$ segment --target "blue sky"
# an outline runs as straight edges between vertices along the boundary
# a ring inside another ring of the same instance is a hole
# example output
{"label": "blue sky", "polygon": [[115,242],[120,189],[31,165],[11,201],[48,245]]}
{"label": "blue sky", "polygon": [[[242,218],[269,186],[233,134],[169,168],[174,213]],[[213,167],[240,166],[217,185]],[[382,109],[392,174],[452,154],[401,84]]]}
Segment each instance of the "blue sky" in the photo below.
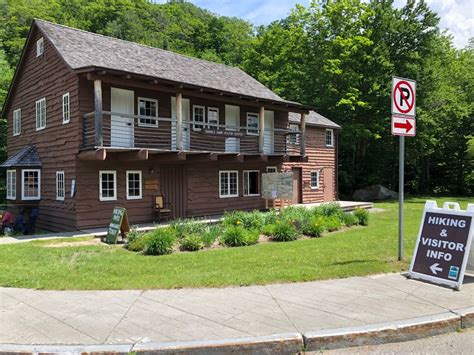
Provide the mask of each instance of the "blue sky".
{"label": "blue sky", "polygon": [[[190,2],[217,14],[227,16],[233,16],[245,19],[257,25],[266,24],[278,19],[284,18],[297,3],[307,6],[311,0],[219,0],[190,0]],[[454,36],[454,44],[459,48],[464,47],[470,37],[474,37],[474,0],[426,0],[430,7],[440,15],[441,19],[440,27],[449,31]],[[395,0],[396,6],[402,6],[407,0]],[[166,0],[153,0],[163,4]]]}

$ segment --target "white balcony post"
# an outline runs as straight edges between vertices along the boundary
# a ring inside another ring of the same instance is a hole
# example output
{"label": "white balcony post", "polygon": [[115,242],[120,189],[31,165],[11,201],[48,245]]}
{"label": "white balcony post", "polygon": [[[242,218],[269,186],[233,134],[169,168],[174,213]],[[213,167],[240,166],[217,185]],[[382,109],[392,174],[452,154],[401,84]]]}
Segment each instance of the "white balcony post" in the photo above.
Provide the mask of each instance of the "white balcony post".
{"label": "white balcony post", "polygon": [[300,154],[303,156],[305,156],[305,150],[306,132],[305,134],[306,128],[306,114],[302,113],[301,112],[300,129],[301,133],[300,142]]}
{"label": "white balcony post", "polygon": [[265,121],[264,117],[265,115],[265,111],[264,106],[261,106],[260,108],[259,119],[259,152],[263,154],[264,152],[264,137],[265,131],[264,133],[265,125]]}
{"label": "white balcony post", "polygon": [[183,119],[182,110],[182,93],[177,93],[176,98],[176,118],[177,122],[176,123],[176,146],[179,151],[183,150],[183,124],[182,117]]}
{"label": "white balcony post", "polygon": [[94,92],[95,112],[94,116],[95,120],[95,146],[99,147],[103,147],[103,116],[102,97],[102,93],[101,80],[94,80]]}

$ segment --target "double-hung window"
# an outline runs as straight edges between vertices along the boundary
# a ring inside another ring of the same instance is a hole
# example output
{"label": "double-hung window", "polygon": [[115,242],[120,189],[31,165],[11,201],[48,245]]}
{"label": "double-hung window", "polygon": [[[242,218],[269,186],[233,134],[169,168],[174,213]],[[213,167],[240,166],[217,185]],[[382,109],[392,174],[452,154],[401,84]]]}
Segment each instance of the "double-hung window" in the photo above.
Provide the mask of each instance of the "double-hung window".
{"label": "double-hung window", "polygon": [[258,135],[259,133],[259,115],[258,113],[254,113],[248,112],[247,115],[247,134],[250,135]]}
{"label": "double-hung window", "polygon": [[207,119],[208,125],[207,127],[211,129],[218,129],[219,121],[219,109],[215,107],[208,107],[207,112]]}
{"label": "double-hung window", "polygon": [[319,187],[319,180],[320,176],[319,171],[311,171],[310,179],[310,183],[311,189],[318,189]]}
{"label": "double-hung window", "polygon": [[41,56],[44,52],[44,38],[42,37],[36,41],[36,57],[37,57]]}
{"label": "double-hung window", "polygon": [[127,195],[126,195],[128,200],[137,199],[141,199],[142,197],[142,171],[127,171],[126,173]]}
{"label": "double-hung window", "polygon": [[205,119],[205,107],[203,106],[194,105],[193,108],[193,130],[198,131],[199,131],[204,127]]}
{"label": "double-hung window", "polygon": [[260,192],[259,189],[259,171],[257,170],[247,170],[243,172],[243,182],[244,196],[258,196]]}
{"label": "double-hung window", "polygon": [[16,170],[7,170],[7,176],[6,187],[7,189],[6,198],[10,200],[16,200]]}
{"label": "double-hung window", "polygon": [[43,98],[37,101],[36,102],[36,129],[37,131],[46,128],[46,98]]}
{"label": "double-hung window", "polygon": [[21,134],[21,109],[17,109],[13,111],[13,136],[16,136]]}
{"label": "double-hung window", "polygon": [[117,199],[117,188],[116,171],[99,171],[99,201],[113,201]]}
{"label": "double-hung window", "polygon": [[70,122],[70,96],[69,92],[62,96],[62,100],[63,124],[66,124]]}
{"label": "double-hung window", "polygon": [[326,147],[333,147],[334,145],[334,137],[333,130],[331,129],[326,129],[325,136],[325,141]]}
{"label": "double-hung window", "polygon": [[57,171],[56,174],[56,200],[63,201],[64,201],[65,197],[65,175],[64,171]]}
{"label": "double-hung window", "polygon": [[154,127],[158,127],[158,101],[155,99],[146,98],[138,97],[138,113],[140,117],[139,120],[139,125],[142,126]]}
{"label": "double-hung window", "polygon": [[219,171],[219,194],[220,198],[234,197],[238,197],[238,171]]}
{"label": "double-hung window", "polygon": [[22,169],[22,200],[39,200],[41,197],[41,171],[38,169]]}

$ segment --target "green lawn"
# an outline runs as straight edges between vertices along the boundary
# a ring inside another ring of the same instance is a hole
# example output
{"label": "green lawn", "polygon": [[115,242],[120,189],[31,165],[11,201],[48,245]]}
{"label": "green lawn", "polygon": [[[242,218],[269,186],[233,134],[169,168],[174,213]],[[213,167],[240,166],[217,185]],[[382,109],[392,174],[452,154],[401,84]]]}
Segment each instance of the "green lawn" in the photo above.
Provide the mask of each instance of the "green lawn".
{"label": "green lawn", "polygon": [[[408,200],[405,206],[405,238],[404,242],[405,258],[403,262],[397,262],[397,203],[379,203],[375,206],[387,211],[371,214],[369,227],[357,227],[329,234],[321,238],[301,240],[283,243],[271,243],[239,248],[229,248],[189,253],[180,253],[163,256],[145,256],[127,251],[118,246],[82,246],[51,248],[44,246],[58,241],[38,241],[22,244],[0,246],[0,286],[23,287],[42,289],[142,289],[196,287],[217,287],[229,285],[243,285],[316,280],[406,270],[414,247],[425,199],[415,198]],[[468,198],[450,199],[462,202],[462,208],[466,208]],[[449,199],[437,198],[438,204]],[[62,244],[72,240],[61,240]]]}

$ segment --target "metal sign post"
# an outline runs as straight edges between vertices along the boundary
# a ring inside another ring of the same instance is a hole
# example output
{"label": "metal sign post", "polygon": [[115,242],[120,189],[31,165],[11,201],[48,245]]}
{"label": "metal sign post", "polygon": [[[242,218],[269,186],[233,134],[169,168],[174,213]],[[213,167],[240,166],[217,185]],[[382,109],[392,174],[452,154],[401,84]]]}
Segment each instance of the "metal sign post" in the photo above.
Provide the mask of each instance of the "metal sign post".
{"label": "metal sign post", "polygon": [[398,241],[398,259],[400,262],[403,258],[403,238],[404,226],[403,222],[404,218],[403,214],[404,194],[404,164],[405,142],[405,136],[416,136],[415,125],[416,127],[415,114],[416,82],[412,80],[396,77],[392,77],[392,84],[391,102],[392,112],[391,129],[392,135],[399,136],[399,218]]}

